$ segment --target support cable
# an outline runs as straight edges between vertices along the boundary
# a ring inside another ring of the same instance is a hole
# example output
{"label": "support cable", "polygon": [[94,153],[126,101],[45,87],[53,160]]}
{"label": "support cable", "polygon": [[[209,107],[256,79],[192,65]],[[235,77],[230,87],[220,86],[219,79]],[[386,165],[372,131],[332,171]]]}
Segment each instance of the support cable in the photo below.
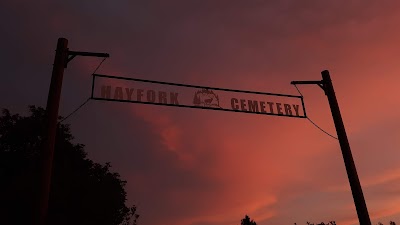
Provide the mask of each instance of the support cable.
{"label": "support cable", "polygon": [[[75,113],[80,109],[87,103],[88,103],[91,98],[90,96],[89,98],[88,98],[78,107],[68,115],[57,123],[61,124],[59,123],[61,123],[67,119]],[[96,68],[93,72],[92,75],[96,73],[99,68],[100,68],[103,63],[107,58],[108,57],[104,57],[103,59]]]}
{"label": "support cable", "polygon": [[[322,131],[322,132],[335,139],[338,140],[338,138],[332,135],[323,129],[314,122],[307,116],[306,118],[317,128]],[[300,95],[300,96],[304,97],[303,96],[296,84],[294,84],[295,87]]]}

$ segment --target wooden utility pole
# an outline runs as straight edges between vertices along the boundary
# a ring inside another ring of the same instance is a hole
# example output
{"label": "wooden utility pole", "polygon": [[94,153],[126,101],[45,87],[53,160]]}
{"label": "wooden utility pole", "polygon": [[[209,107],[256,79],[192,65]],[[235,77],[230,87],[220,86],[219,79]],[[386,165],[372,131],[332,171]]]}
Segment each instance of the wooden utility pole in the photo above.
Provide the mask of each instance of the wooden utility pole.
{"label": "wooden utility pole", "polygon": [[53,162],[55,144],[58,119],[58,115],[63,78],[64,70],[69,62],[76,56],[80,55],[81,56],[109,57],[109,54],[105,53],[95,53],[83,52],[69,51],[68,46],[68,40],[64,38],[58,38],[57,47],[54,61],[51,81],[49,91],[46,109],[45,133],[43,138],[42,149],[40,156],[41,169],[40,180],[40,189],[38,202],[37,215],[36,213],[34,224],[39,225],[44,225],[48,223],[47,219],[49,199]]}
{"label": "wooden utility pole", "polygon": [[339,107],[334,90],[328,69],[321,72],[322,76],[322,81],[292,81],[291,84],[316,84],[322,88],[327,96],[336,129],[347,173],[353,197],[360,225],[371,225],[371,223],[363,193],[351,151],[349,143],[342,118]]}
{"label": "wooden utility pole", "polygon": [[58,114],[61,92],[64,70],[68,57],[68,40],[64,38],[59,38],[58,40],[56,52],[54,61],[52,74],[48,97],[46,109],[46,119],[45,124],[46,128],[43,143],[42,151],[40,156],[41,160],[41,184],[38,201],[39,201],[37,225],[42,225],[46,224],[51,180],[53,156],[54,155],[55,139],[56,135]]}

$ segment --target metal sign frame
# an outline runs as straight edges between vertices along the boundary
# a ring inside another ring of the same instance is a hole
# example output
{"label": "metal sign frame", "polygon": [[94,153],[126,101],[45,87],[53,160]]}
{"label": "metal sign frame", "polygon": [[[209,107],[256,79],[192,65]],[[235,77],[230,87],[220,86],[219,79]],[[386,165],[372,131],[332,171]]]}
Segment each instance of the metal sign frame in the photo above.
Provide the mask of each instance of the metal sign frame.
{"label": "metal sign frame", "polygon": [[[171,106],[175,107],[192,108],[202,109],[223,111],[245,113],[252,114],[256,114],[278,116],[299,118],[307,118],[307,116],[304,103],[303,96],[292,95],[271,93],[254,91],[239,90],[222,88],[211,87],[194,85],[175,83],[158,81],[141,79],[135,78],[123,77],[107,75],[99,74],[92,74],[92,82],[91,99],[96,100],[110,101],[119,102],[124,102],[144,104],[157,105]],[[181,105],[164,103],[150,102],[130,100],[115,99],[98,97],[94,97],[95,81],[97,77],[113,79],[126,80],[165,85],[176,86],[193,88],[202,89],[232,92],[261,95],[272,96],[286,97],[293,98],[297,98],[301,100],[301,104],[304,114],[303,116],[278,114],[267,112],[263,112],[243,111],[231,109],[221,108],[216,108],[203,106],[187,105]]]}

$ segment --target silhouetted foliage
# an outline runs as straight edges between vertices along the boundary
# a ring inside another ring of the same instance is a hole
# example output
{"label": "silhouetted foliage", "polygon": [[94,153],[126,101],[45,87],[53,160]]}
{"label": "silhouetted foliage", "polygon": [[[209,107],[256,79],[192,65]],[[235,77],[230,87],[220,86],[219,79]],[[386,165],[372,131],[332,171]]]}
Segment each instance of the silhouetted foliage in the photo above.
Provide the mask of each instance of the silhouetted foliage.
{"label": "silhouetted foliage", "polygon": [[[395,225],[397,224],[393,221],[390,221],[389,224],[391,225]],[[379,222],[378,221],[377,225],[383,225],[383,223]]]}
{"label": "silhouetted foliage", "polygon": [[[336,225],[336,222],[335,221],[330,221],[329,223],[325,223],[323,222],[315,224],[317,225]],[[396,223],[392,221],[390,221],[390,225],[396,225]],[[307,223],[306,221],[307,225],[314,225],[314,223],[311,223],[307,221]],[[378,222],[377,225],[384,225],[380,222]],[[297,225],[297,223],[294,223],[294,225]]]}
{"label": "silhouetted foliage", "polygon": [[255,221],[254,220],[250,220],[249,216],[247,215],[245,215],[245,218],[241,220],[241,225],[257,225]]}
{"label": "silhouetted foliage", "polygon": [[[325,223],[323,222],[315,224],[317,225],[336,225],[336,222],[335,221],[330,221],[329,223]],[[314,223],[311,223],[307,221],[307,223],[306,221],[307,225],[314,225]]]}
{"label": "silhouetted foliage", "polygon": [[[53,174],[49,208],[49,218],[50,224],[64,225],[88,225],[92,224],[99,225],[128,225],[136,224],[138,217],[135,206],[128,207],[125,205],[126,199],[126,192],[124,188],[126,181],[121,180],[119,174],[110,172],[110,164],[101,165],[87,158],[87,154],[84,150],[84,145],[71,143],[74,138],[71,133],[68,125],[62,124],[58,126],[53,167]],[[35,211],[35,199],[38,194],[39,158],[40,149],[44,127],[44,121],[45,109],[30,106],[30,116],[12,115],[8,110],[4,109],[0,118],[0,224],[31,224],[32,215]]]}

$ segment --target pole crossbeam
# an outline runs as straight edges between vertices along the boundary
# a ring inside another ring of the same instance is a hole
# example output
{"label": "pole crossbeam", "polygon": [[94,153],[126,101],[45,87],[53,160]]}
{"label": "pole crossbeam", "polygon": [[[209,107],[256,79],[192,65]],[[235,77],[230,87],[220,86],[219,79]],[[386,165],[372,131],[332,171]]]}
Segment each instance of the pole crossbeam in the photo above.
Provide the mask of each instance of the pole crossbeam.
{"label": "pole crossbeam", "polygon": [[321,89],[325,91],[324,85],[324,81],[322,80],[320,81],[292,81],[291,83],[292,85],[303,84],[314,84],[318,85]]}
{"label": "pole crossbeam", "polygon": [[316,85],[320,84],[324,84],[323,83],[322,79],[321,81],[293,81],[290,83],[294,85],[299,84],[318,84]]}
{"label": "pole crossbeam", "polygon": [[77,56],[84,56],[97,57],[108,58],[110,55],[107,53],[97,53],[91,52],[73,51],[69,51],[67,48],[68,59],[67,59],[65,64],[65,68],[67,68],[68,63]]}

